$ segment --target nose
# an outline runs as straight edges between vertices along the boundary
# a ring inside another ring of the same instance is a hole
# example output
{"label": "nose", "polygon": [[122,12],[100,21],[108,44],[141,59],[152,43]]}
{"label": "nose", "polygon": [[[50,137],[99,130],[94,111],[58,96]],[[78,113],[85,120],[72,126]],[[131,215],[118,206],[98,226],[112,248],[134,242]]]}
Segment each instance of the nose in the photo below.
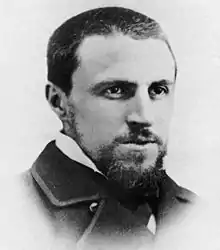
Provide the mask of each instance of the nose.
{"label": "nose", "polygon": [[148,91],[148,86],[144,86],[139,88],[139,89],[136,93],[131,102],[132,102],[128,112],[127,121],[128,125],[133,127],[137,127],[137,128],[141,126],[144,127],[150,127],[152,126],[154,121],[155,113],[153,102],[150,98]]}

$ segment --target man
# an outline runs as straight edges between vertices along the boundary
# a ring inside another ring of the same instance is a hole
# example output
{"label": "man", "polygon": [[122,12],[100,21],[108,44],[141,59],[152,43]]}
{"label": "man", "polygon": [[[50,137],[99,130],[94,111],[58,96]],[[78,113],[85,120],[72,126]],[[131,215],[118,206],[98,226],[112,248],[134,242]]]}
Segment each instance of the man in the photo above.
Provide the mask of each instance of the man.
{"label": "man", "polygon": [[[49,228],[47,249],[112,249],[135,249],[150,244],[158,233],[160,229],[171,223],[175,223],[175,219],[192,201],[194,195],[189,191],[177,185],[166,173],[163,162],[167,152],[168,131],[172,112],[174,93],[177,71],[176,60],[166,37],[158,23],[142,14],[120,7],[107,7],[87,11],[68,20],[55,31],[49,41],[47,57],[48,63],[48,84],[46,88],[46,97],[52,109],[62,122],[63,127],[56,139],[48,144],[30,169],[23,177],[29,200],[34,204],[33,211],[37,210],[39,221],[43,221],[40,231],[43,238],[45,226]],[[151,230],[149,224],[154,219],[156,223],[156,232]]]}

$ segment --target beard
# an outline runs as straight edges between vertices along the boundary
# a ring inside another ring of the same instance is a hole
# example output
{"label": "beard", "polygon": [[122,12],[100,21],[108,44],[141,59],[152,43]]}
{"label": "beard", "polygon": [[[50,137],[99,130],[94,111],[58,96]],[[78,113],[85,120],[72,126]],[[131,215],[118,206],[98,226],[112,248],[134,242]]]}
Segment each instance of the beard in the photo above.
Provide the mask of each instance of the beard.
{"label": "beard", "polygon": [[[116,138],[111,142],[94,147],[90,141],[88,144],[88,140],[85,140],[84,135],[81,131],[80,127],[75,120],[74,113],[72,113],[69,122],[70,134],[75,136],[71,136],[77,143],[86,155],[93,161],[97,168],[109,181],[126,190],[136,193],[151,192],[149,191],[157,189],[159,183],[164,176],[163,161],[167,153],[167,141],[165,142],[159,137],[147,129],[134,130],[127,133]],[[151,151],[147,149],[145,151],[123,150],[119,146],[128,143],[140,141],[144,138],[154,142],[153,144],[156,150]]]}
{"label": "beard", "polygon": [[133,193],[137,193],[150,192],[156,190],[164,174],[163,164],[164,158],[167,153],[167,146],[163,144],[163,147],[159,147],[158,153],[156,157],[153,162],[148,162],[147,155],[142,152],[130,152],[123,156],[115,153],[115,150],[111,149],[111,150],[104,148],[101,151],[99,159],[96,161],[96,165],[100,172],[101,172],[112,182],[120,186],[124,189]]}
{"label": "beard", "polygon": [[[165,172],[163,166],[164,159],[167,154],[167,143],[162,142],[158,137],[155,144],[153,144],[154,146],[153,154],[148,148],[144,151],[124,150],[121,149],[120,144],[118,140],[106,145],[103,145],[93,151],[89,150],[81,137],[78,143],[86,155],[93,161],[97,168],[110,182],[115,188],[119,190],[123,190],[129,193],[134,194],[140,195],[148,193],[153,193],[157,190],[160,183],[163,177]],[[151,159],[149,162],[149,158]]]}
{"label": "beard", "polygon": [[[114,185],[114,183],[120,188],[132,193],[140,194],[153,192],[157,189],[159,184],[164,176],[164,171],[163,167],[164,159],[167,154],[167,143],[154,143],[154,146],[158,148],[151,154],[147,148],[145,151],[135,151],[130,150],[124,151],[119,149],[119,145],[114,143],[102,146],[92,151],[87,148],[81,137],[77,142],[86,155],[93,161],[99,171]],[[149,162],[149,158],[151,159]]]}

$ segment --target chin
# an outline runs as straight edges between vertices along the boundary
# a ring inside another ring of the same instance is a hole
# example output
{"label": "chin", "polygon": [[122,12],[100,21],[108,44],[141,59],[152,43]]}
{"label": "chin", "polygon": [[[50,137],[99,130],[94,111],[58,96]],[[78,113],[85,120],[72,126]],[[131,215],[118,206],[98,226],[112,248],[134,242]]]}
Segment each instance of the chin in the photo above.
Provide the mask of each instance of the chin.
{"label": "chin", "polygon": [[109,179],[116,182],[126,189],[135,189],[140,187],[144,189],[151,188],[155,187],[160,180],[162,175],[163,165],[163,161],[164,155],[161,154],[154,158],[154,161],[148,160],[144,154],[138,155],[132,155],[134,156],[133,160],[129,159],[124,160],[120,159],[115,159],[105,169],[104,173],[107,177]]}
{"label": "chin", "polygon": [[97,167],[108,179],[118,183],[124,188],[128,189],[132,189],[140,186],[147,187],[155,186],[155,185],[160,179],[163,171],[163,160],[166,153],[166,145],[160,146],[155,144],[149,146],[143,150],[139,150],[121,145],[112,147],[102,147],[99,151],[99,157],[94,161]]}

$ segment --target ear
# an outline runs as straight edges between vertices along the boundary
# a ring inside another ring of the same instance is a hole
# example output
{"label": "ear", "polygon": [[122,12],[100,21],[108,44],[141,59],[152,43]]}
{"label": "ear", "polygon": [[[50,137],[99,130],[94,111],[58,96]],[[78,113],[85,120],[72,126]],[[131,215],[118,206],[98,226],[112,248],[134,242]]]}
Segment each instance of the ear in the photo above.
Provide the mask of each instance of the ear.
{"label": "ear", "polygon": [[45,92],[46,98],[53,111],[57,114],[60,119],[63,119],[66,115],[66,96],[64,92],[59,88],[53,84],[52,83],[48,83],[45,88]]}

